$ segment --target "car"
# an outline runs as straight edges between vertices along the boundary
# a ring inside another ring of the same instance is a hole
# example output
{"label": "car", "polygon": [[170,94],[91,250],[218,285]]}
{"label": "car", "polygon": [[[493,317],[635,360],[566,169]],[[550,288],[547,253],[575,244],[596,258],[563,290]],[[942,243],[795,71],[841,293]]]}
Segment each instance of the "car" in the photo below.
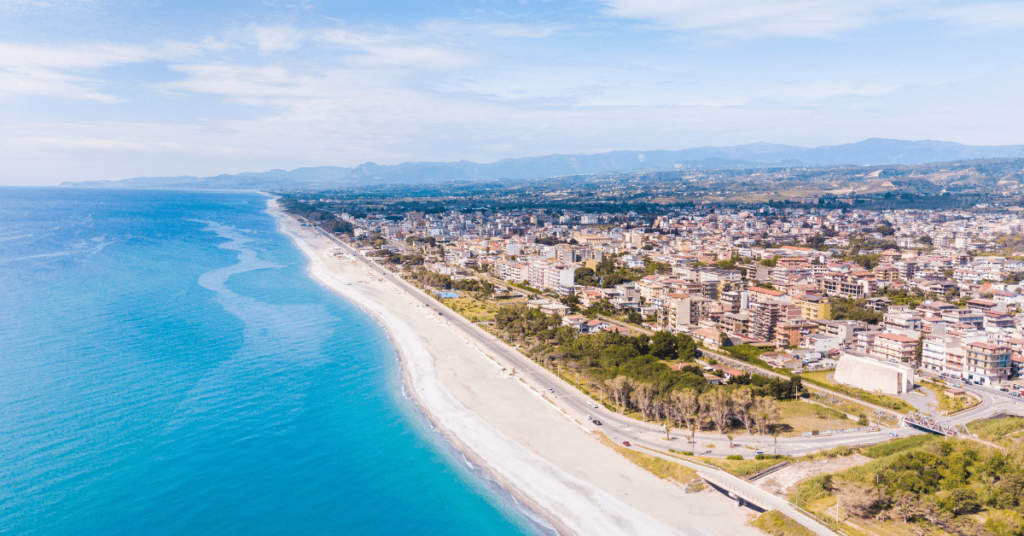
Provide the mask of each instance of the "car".
{"label": "car", "polygon": [[438,313],[439,315],[443,315],[443,313],[439,311]]}
{"label": "car", "polygon": [[623,441],[622,444],[626,447],[630,447],[631,445],[629,441]]}
{"label": "car", "polygon": [[586,420],[592,420],[592,416],[588,415],[586,415]]}
{"label": "car", "polygon": [[756,455],[763,455],[764,453],[763,451],[759,450],[755,450],[754,453]]}
{"label": "car", "polygon": [[548,390],[550,393],[554,393],[554,389],[552,388],[548,388]]}
{"label": "car", "polygon": [[1014,391],[1009,394],[1014,397],[1021,397],[1020,392],[1016,391]]}
{"label": "car", "polygon": [[592,420],[593,424],[598,426],[602,425],[601,421],[599,420]]}

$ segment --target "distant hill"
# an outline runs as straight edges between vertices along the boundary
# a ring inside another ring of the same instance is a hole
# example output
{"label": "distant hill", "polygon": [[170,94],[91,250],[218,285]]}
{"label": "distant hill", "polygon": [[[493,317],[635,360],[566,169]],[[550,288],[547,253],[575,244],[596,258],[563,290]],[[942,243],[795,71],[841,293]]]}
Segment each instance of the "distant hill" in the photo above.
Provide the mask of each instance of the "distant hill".
{"label": "distant hill", "polygon": [[414,184],[456,181],[498,179],[531,179],[571,175],[588,175],[642,171],[688,169],[720,169],[854,165],[920,164],[974,159],[1024,157],[1024,146],[972,146],[940,141],[911,141],[874,138],[856,143],[810,148],[763,143],[726,147],[703,147],[672,151],[617,151],[588,155],[553,155],[500,160],[494,163],[482,164],[467,161],[451,162],[410,162],[394,165],[367,163],[351,168],[329,166],[202,177],[140,177],[116,181],[67,182],[60,186],[86,187],[225,189],[264,189],[326,188],[380,184]]}

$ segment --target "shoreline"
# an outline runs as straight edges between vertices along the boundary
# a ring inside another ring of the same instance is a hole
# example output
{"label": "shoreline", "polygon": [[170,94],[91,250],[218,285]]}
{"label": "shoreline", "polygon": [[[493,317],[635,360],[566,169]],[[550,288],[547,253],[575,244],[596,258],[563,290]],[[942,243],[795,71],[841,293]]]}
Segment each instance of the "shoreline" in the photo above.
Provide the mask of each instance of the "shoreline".
{"label": "shoreline", "polygon": [[271,198],[267,211],[278,222],[278,231],[286,236],[307,256],[309,276],[370,314],[383,326],[398,353],[407,394],[447,441],[527,509],[547,522],[560,534],[651,534],[736,535],[759,534],[758,530],[746,525],[742,519],[750,515],[724,497],[701,494],[683,495],[680,489],[649,474],[601,444],[544,398],[499,372],[501,364],[475,348],[437,318],[412,303],[405,290],[377,280],[359,260],[330,262],[324,258],[340,247],[298,223],[293,217],[282,212]]}
{"label": "shoreline", "polygon": [[[312,247],[302,238],[283,229],[284,219],[292,217],[275,207],[267,210],[278,222],[278,231],[288,237],[308,259],[307,273],[315,280],[352,303],[376,320],[385,332],[397,355],[401,372],[404,395],[414,402],[415,409],[421,413],[450,445],[452,449],[466,457],[471,465],[477,466],[489,476],[502,490],[528,510],[524,514],[527,518],[535,516],[547,523],[556,534],[566,536],[576,534],[563,524],[557,516],[543,514],[544,510],[531,499],[502,478],[456,435],[442,426],[426,404],[418,395],[410,371],[408,358],[395,334],[385,319],[363,303],[317,276],[313,270],[313,263],[320,260],[302,245]],[[268,203],[268,207],[277,199],[273,198]],[[528,519],[530,523],[536,524],[536,520]]]}

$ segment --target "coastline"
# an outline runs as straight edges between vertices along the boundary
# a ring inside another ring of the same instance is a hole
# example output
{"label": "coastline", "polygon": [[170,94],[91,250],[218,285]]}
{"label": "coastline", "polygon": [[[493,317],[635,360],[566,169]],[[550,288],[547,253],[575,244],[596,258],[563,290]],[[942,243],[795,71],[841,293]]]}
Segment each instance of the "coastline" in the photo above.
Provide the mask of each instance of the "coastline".
{"label": "coastline", "polygon": [[267,212],[277,219],[279,232],[288,236],[307,257],[309,275],[375,317],[386,330],[402,362],[403,380],[410,396],[439,431],[474,464],[484,469],[499,485],[536,514],[548,521],[559,534],[658,534],[743,535],[760,533],[744,523],[749,514],[721,495],[684,493],[679,487],[654,477],[604,446],[541,397],[500,372],[501,366],[458,336],[430,313],[413,304],[403,291],[368,274],[368,269],[354,260],[347,262],[329,256],[339,247],[299,224],[295,219],[279,210],[274,199],[269,199]]}

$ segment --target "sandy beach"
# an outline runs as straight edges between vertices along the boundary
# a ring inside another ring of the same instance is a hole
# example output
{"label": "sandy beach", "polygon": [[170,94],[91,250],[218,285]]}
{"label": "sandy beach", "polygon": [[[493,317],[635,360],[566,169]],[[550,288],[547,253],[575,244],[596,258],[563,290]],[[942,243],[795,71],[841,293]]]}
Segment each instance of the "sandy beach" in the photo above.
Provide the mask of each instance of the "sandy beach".
{"label": "sandy beach", "polygon": [[752,535],[761,533],[746,524],[752,513],[717,493],[686,494],[682,488],[651,475],[615,453],[537,394],[502,371],[501,367],[446,326],[436,313],[417,305],[401,290],[371,274],[366,266],[349,256],[335,256],[340,247],[277,210],[275,201],[269,201],[269,212],[278,219],[281,232],[290,237],[309,259],[309,272],[315,279],[376,317],[387,329],[402,358],[407,389],[440,431],[473,462],[478,464],[517,499],[543,517],[563,535],[635,534],[640,535]]}

